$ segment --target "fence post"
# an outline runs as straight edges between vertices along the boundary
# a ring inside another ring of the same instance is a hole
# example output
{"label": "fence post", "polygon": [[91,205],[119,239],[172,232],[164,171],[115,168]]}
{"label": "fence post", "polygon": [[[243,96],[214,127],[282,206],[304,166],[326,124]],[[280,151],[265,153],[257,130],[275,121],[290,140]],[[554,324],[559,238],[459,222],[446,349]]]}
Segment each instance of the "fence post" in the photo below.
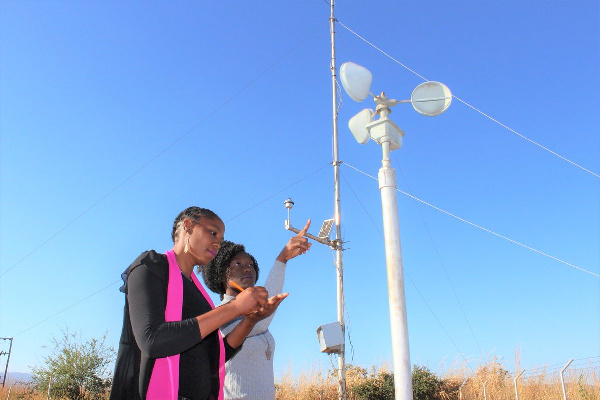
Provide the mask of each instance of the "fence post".
{"label": "fence post", "polygon": [[560,379],[562,388],[563,396],[564,400],[567,400],[566,392],[565,387],[563,375],[564,372],[571,363],[572,363],[573,359],[570,359],[567,363],[560,371]]}
{"label": "fence post", "polygon": [[518,378],[523,374],[525,370],[524,369],[514,378],[514,382],[515,396],[516,400],[519,400],[518,394],[517,383]]}
{"label": "fence post", "polygon": [[52,380],[52,376],[50,376],[49,380],[47,396],[47,399],[50,400],[51,396],[50,398],[51,388]]}
{"label": "fence post", "polygon": [[7,400],[11,399],[10,398],[11,391],[12,389],[16,384],[16,382],[14,382],[9,388],[9,390],[7,396]]}
{"label": "fence post", "polygon": [[462,388],[466,383],[468,380],[468,378],[463,381],[463,382],[459,387],[459,400],[462,400]]}
{"label": "fence post", "polygon": [[487,400],[486,393],[486,391],[485,386],[487,382],[486,380],[483,384],[483,394],[484,400]]}

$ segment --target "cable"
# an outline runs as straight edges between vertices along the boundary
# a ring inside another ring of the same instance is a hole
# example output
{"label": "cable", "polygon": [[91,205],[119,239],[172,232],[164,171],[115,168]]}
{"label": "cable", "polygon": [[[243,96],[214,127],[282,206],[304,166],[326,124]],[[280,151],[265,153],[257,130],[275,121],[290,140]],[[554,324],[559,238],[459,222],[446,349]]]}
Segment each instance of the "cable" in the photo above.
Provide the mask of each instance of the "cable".
{"label": "cable", "polygon": [[[529,369],[531,370],[524,370],[523,378],[540,377],[543,375],[545,376],[552,372],[556,372],[560,371],[564,367],[566,363],[562,363],[554,364],[549,366],[545,366]],[[570,364],[565,372],[569,372],[580,371],[590,369],[595,369],[600,368],[600,359],[594,362],[586,363]],[[600,356],[594,356],[585,358],[575,359],[572,361],[582,360],[586,360],[596,358],[600,358]],[[599,364],[598,367],[594,364]]]}
{"label": "cable", "polygon": [[[76,302],[60,311],[39,322],[14,336],[17,336],[26,332],[56,316],[79,304],[84,301],[108,288],[121,281],[119,280],[114,282]],[[259,202],[254,205],[246,210],[238,214],[226,221],[226,223],[238,217],[261,204],[265,202],[276,195],[305,180],[311,176],[315,174],[329,165],[329,162],[327,164],[319,168],[305,177],[279,191]]]}
{"label": "cable", "polygon": [[120,282],[120,280],[118,280],[106,286],[87,296],[58,312],[41,321],[30,327],[13,336],[16,337],[32,329],[54,317],[62,313],[75,306],[88,299],[110,287]]}
{"label": "cable", "polygon": [[421,298],[440,326],[456,350],[459,355],[463,360],[468,368],[472,370],[467,359],[460,350],[447,331],[437,316],[431,308],[412,279],[408,273],[409,272],[403,271]]}
{"label": "cable", "polygon": [[[416,197],[399,189],[395,190],[434,209],[479,229],[529,250],[554,260],[581,271],[600,278],[600,274],[595,273],[587,270],[536,249],[497,233],[453,214]],[[345,162],[343,165],[345,165],[370,178],[377,181],[378,179]]]}
{"label": "cable", "polygon": [[[413,286],[421,298],[442,329],[447,336],[450,341],[466,364],[467,367],[472,370],[468,363],[466,358],[460,350],[441,322],[435,313],[429,305],[410,276],[406,270],[404,270],[404,274],[406,275]],[[375,224],[373,220],[348,182],[342,174],[343,179],[347,183],[350,190],[353,194],[375,227],[380,236],[383,237],[383,234]]]}
{"label": "cable", "polygon": [[[513,129],[493,118],[487,114],[454,95],[451,96],[455,99],[499,125],[513,133],[557,157],[590,174],[600,179],[600,174],[594,172],[574,162],[527,137]],[[350,32],[377,50],[404,68],[425,81],[429,81],[429,80],[408,67],[364,38],[338,20],[337,22]]]}
{"label": "cable", "polygon": [[51,236],[9,268],[0,274],[0,278],[24,261],[69,227],[105,199],[134,177],[149,165],[165,153],[193,131],[199,126],[206,121],[240,95],[244,91],[283,60],[287,56],[301,45],[313,35],[321,28],[320,24],[316,29],[290,49],[284,53],[270,65],[241,88],[191,128],[181,135],[165,148],[153,157],[103,196],[82,212]]}
{"label": "cable", "polygon": [[[347,334],[350,346],[351,357],[350,364],[354,361],[354,349],[351,338],[351,327],[350,316],[347,310],[347,302],[344,294],[344,299],[343,303],[344,313],[345,318],[344,321],[345,328],[344,330]],[[330,249],[330,255],[332,259],[332,262],[339,274],[339,272],[335,260],[334,254],[334,250]],[[348,364],[348,362],[345,363]]]}
{"label": "cable", "polygon": [[367,210],[362,203],[349,183],[346,179],[343,173],[340,173],[340,174],[348,186],[350,190],[369,219],[374,227],[380,235],[381,236],[383,236],[382,232],[379,229],[379,228]]}
{"label": "cable", "polygon": [[333,371],[338,372],[338,368],[334,365],[333,357],[337,357],[337,354],[333,353],[328,353],[329,358]]}
{"label": "cable", "polygon": [[381,49],[358,34],[338,20],[337,22],[346,29],[353,34],[386,56],[412,73],[425,81],[429,81],[429,80],[408,67]]}
{"label": "cable", "polygon": [[454,95],[453,96],[454,98],[467,106],[477,112],[494,122],[513,133],[546,151],[559,158],[587,172],[596,177],[600,178],[600,174],[595,173],[557,153],[531,139],[530,139],[513,129],[504,124],[480,110]]}
{"label": "cable", "polygon": [[586,363],[570,365],[568,369],[570,371],[576,370],[595,369],[599,369],[600,367],[600,362],[597,362],[593,363]]}
{"label": "cable", "polygon": [[330,163],[328,163],[320,167],[308,175],[304,177],[292,184],[271,195],[255,204],[225,221],[227,223],[253,209],[277,195],[285,191],[303,181],[314,175],[330,165]]}
{"label": "cable", "polygon": [[[477,346],[479,350],[481,356],[483,359],[484,354],[468,319],[454,287],[450,279],[450,277],[443,261],[431,234],[431,233],[419,208],[417,203],[413,198],[413,203],[420,217],[424,227],[428,235],[435,252],[445,274],[447,280],[452,290],[461,312]],[[403,173],[401,168],[395,168],[399,170],[408,189],[411,193],[410,187],[407,180]]]}
{"label": "cable", "polygon": [[600,358],[600,356],[593,356],[589,357],[576,359],[573,360],[575,361],[586,360],[596,358]]}

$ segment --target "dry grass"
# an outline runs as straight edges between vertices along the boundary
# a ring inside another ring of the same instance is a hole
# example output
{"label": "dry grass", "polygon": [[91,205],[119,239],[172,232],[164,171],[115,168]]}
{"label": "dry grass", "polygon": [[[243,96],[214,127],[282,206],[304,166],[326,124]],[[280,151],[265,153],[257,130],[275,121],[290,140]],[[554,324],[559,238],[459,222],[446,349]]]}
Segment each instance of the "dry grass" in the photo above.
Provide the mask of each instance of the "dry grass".
{"label": "dry grass", "polygon": [[[488,400],[515,400],[513,376],[496,360],[492,360],[472,371],[463,366],[454,366],[441,376],[443,384],[436,400],[459,400],[458,387],[465,382],[461,389],[463,400],[483,400],[483,384],[485,383],[486,396]],[[314,368],[294,378],[289,368],[277,384],[276,400],[337,400],[337,377],[330,372]],[[519,400],[534,400],[563,399],[559,376],[556,370],[543,367],[533,372],[526,373],[518,380]],[[591,364],[587,367],[565,371],[565,383],[568,400],[600,400],[600,368]],[[368,375],[366,369],[350,366],[347,373],[348,400],[358,400],[352,392],[352,388],[366,380],[370,376],[378,375],[390,369],[386,366],[370,369]],[[11,388],[10,399],[42,400],[47,398],[46,393],[35,391],[25,385],[16,384]],[[0,400],[8,399],[9,385],[0,389]]]}
{"label": "dry grass", "polygon": [[0,399],[16,399],[39,400],[46,400],[47,398],[46,393],[41,393],[36,391],[26,384],[20,383],[13,384],[9,385],[8,382],[4,388],[0,387]]}
{"label": "dry grass", "polygon": [[[430,400],[459,400],[459,387],[462,394],[462,400],[484,400],[483,387],[485,382],[486,399],[491,400],[515,400],[514,377],[496,360],[492,360],[473,371],[463,366],[454,367],[440,377],[443,383],[436,399]],[[303,374],[297,379],[293,379],[291,374],[288,370],[277,385],[276,400],[337,400],[337,376],[332,376],[330,371],[326,373],[317,369]],[[562,400],[563,396],[558,372],[554,369],[550,371],[542,367],[533,373],[525,374],[518,379],[517,383],[519,400],[546,400],[551,399]],[[600,368],[591,365],[587,367],[569,371],[564,374],[566,392],[568,400],[600,400]],[[361,373],[359,368],[353,367],[348,370],[347,381],[348,400],[355,400],[359,399],[351,392],[354,386],[364,381],[367,377]],[[385,366],[379,369],[375,368],[370,371],[372,376],[388,370]]]}

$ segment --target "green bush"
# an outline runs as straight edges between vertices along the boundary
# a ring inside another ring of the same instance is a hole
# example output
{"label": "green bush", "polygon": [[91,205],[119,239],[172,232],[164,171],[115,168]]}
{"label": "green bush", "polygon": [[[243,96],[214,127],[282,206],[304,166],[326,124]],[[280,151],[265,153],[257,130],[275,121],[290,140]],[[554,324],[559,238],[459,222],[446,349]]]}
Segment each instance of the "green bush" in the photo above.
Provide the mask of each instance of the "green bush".
{"label": "green bush", "polygon": [[[357,400],[394,400],[395,396],[395,391],[393,374],[384,370],[376,371],[374,370],[359,383],[350,389]],[[414,365],[412,373],[413,400],[434,400],[439,399],[439,393],[442,387],[443,381],[438,378],[435,374],[425,367]]]}
{"label": "green bush", "polygon": [[373,371],[359,384],[351,388],[351,390],[357,400],[393,400],[395,394],[393,374],[386,371]]}
{"label": "green bush", "polygon": [[429,400],[438,399],[440,390],[442,386],[442,381],[433,373],[427,368],[423,366],[414,365],[412,373],[413,400]]}
{"label": "green bush", "polygon": [[115,353],[113,349],[105,345],[106,334],[102,339],[92,339],[84,343],[80,336],[70,333],[65,328],[60,339],[52,338],[52,354],[44,358],[45,365],[32,367],[33,382],[37,389],[43,392],[47,391],[51,378],[51,398],[66,398],[75,400],[102,399],[111,385],[111,372],[109,368]]}

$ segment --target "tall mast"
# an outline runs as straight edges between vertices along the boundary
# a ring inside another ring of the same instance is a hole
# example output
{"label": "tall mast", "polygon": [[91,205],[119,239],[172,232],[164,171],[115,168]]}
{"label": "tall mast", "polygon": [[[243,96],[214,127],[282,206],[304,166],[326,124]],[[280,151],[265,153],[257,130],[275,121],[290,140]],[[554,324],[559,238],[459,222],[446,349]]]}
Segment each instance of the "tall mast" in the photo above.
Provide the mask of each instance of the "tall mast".
{"label": "tall mast", "polygon": [[343,273],[343,254],[341,232],[340,180],[339,179],[339,169],[338,134],[337,85],[335,45],[335,21],[334,12],[335,0],[330,0],[330,26],[331,48],[331,61],[330,65],[332,80],[332,100],[333,122],[333,159],[335,195],[334,206],[334,220],[336,228],[336,259],[335,263],[337,276],[337,307],[338,321],[341,327],[343,340],[340,352],[338,356],[338,398],[341,400],[346,400],[346,376],[345,353],[345,333],[344,310]]}

